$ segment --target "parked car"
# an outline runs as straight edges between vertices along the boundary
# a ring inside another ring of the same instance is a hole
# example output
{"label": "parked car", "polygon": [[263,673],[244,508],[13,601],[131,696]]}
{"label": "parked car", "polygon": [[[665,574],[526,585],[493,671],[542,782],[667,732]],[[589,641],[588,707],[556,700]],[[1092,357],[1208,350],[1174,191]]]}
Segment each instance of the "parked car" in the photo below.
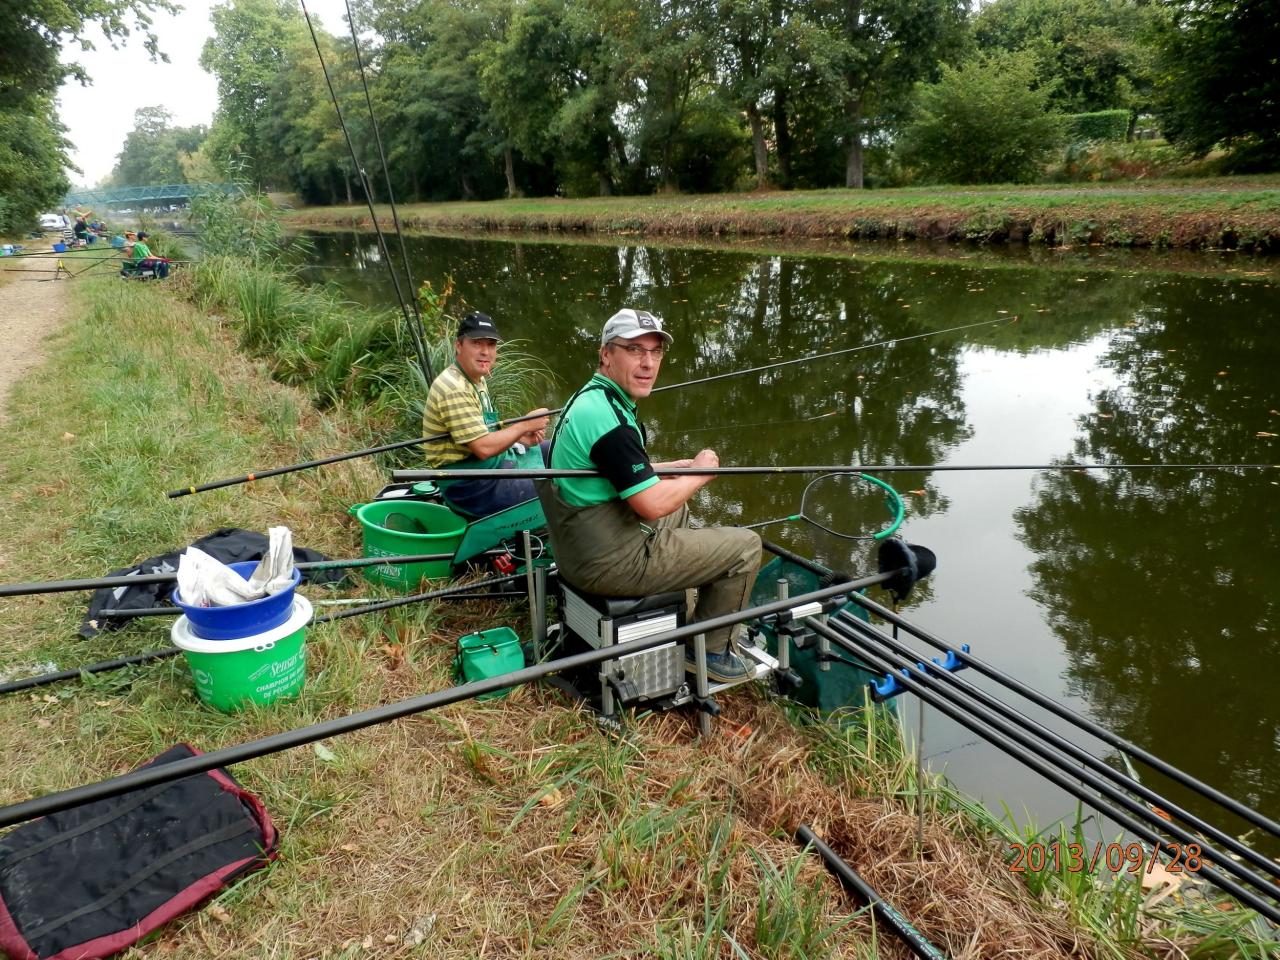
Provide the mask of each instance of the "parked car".
{"label": "parked car", "polygon": [[63,215],[54,213],[46,213],[40,215],[39,219],[40,227],[44,230],[61,230],[68,224]]}

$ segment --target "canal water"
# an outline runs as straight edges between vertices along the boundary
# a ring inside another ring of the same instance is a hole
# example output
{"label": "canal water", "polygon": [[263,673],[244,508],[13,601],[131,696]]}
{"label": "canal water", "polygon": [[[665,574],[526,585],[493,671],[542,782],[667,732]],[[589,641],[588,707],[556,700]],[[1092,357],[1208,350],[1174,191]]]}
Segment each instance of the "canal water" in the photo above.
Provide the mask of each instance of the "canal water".
{"label": "canal water", "polygon": [[[790,256],[722,250],[416,237],[407,241],[415,276],[439,287],[452,277],[452,312],[483,309],[554,372],[560,384],[540,402],[556,408],[591,374],[603,320],[623,305],[659,313],[676,339],[659,383],[672,383],[866,343],[894,342],[844,356],[657,394],[642,405],[656,459],[675,459],[710,446],[725,464],[826,464],[1277,463],[1280,457],[1280,292],[1270,275],[1199,276],[1158,270],[1158,259],[1135,263],[1068,253],[1045,265],[1012,258],[978,262],[835,252]],[[1155,753],[1274,818],[1280,807],[1280,470],[1037,471],[925,472],[883,475],[907,500],[904,536],[937,552],[939,569],[906,605],[909,618]],[[931,710],[925,718],[924,753],[963,790],[1040,827],[1076,817],[1075,800]],[[719,478],[702,491],[694,512],[709,523],[750,523],[797,514],[809,477]],[[336,284],[354,301],[384,305],[395,301],[370,235],[315,234],[312,279]],[[832,479],[811,488],[804,511],[840,533],[868,536],[888,521],[883,502],[857,482]],[[795,521],[767,527],[763,535],[842,570],[874,568],[874,546]],[[1242,833],[1245,829],[1154,771],[1138,768],[1148,785]],[[1103,745],[1028,706],[1028,712],[1102,755]]]}

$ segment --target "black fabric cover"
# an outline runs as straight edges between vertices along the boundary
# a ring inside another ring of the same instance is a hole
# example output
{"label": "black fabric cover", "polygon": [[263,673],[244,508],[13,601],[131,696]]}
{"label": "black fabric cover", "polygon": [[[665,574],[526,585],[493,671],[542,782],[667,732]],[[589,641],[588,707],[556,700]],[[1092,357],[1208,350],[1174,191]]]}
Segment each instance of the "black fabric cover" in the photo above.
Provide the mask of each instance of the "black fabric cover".
{"label": "black fabric cover", "polygon": [[[92,593],[88,612],[79,629],[80,636],[90,638],[103,631],[116,630],[132,622],[130,618],[100,617],[102,609],[143,609],[159,606],[168,599],[175,586],[173,582],[145,584],[134,587],[103,588]],[[232,528],[222,528],[191,543],[223,563],[229,563],[262,559],[268,548],[270,539],[262,533]],[[176,573],[179,557],[184,549],[148,559],[130,568],[111,572],[108,576],[115,577],[135,574]],[[346,574],[341,570],[302,571],[304,583],[332,583],[342,580]],[[329,558],[316,551],[295,546],[293,550],[295,562],[320,562]]]}
{"label": "black fabric cover", "polygon": [[[217,769],[66,810],[19,826],[0,839],[0,948],[14,960],[92,960],[110,956],[133,944],[169,920],[195,906],[239,876],[275,858],[278,835],[260,800],[245,792],[225,770]],[[196,749],[181,743],[147,763],[148,767],[198,755]]]}

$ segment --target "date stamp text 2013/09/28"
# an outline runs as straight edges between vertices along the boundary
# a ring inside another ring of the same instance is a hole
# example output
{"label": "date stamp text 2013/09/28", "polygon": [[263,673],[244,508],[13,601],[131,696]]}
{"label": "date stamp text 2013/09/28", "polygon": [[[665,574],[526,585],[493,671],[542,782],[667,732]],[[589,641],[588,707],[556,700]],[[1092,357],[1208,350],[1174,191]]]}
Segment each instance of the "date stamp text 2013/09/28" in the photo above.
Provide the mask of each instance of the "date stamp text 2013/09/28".
{"label": "date stamp text 2013/09/28", "polygon": [[1203,865],[1201,849],[1197,844],[1169,844],[1167,848],[1160,851],[1148,848],[1139,843],[1105,843],[1098,841],[1091,849],[1080,843],[1039,842],[1010,844],[1013,856],[1008,869],[1015,873],[1038,873],[1046,869],[1069,873],[1088,872],[1103,869],[1116,873],[1123,872],[1134,874],[1154,871],[1159,853],[1163,853],[1162,868],[1169,873],[1196,873]]}

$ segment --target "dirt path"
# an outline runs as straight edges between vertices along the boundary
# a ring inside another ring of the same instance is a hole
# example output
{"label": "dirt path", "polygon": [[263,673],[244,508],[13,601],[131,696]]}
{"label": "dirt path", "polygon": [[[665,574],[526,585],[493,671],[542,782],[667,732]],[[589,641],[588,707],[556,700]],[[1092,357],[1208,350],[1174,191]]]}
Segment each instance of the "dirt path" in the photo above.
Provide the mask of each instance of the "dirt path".
{"label": "dirt path", "polygon": [[24,273],[6,273],[7,280],[0,287],[0,426],[7,422],[9,395],[12,387],[45,357],[44,340],[68,319],[71,311],[68,280],[36,282],[40,279],[52,277],[57,261],[53,258],[0,258],[0,265],[12,269],[20,269]]}

